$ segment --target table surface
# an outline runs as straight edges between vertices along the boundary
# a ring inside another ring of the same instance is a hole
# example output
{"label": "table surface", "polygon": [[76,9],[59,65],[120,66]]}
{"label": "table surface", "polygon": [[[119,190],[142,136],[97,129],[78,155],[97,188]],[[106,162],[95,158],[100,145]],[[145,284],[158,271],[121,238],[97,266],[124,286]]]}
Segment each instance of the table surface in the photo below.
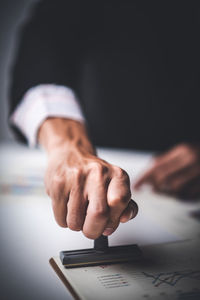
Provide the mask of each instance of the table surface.
{"label": "table surface", "polygon": [[[73,299],[49,265],[48,260],[53,256],[57,256],[59,251],[92,247],[94,243],[83,236],[82,232],[73,232],[68,229],[60,228],[54,220],[51,205],[51,201],[45,193],[43,183],[43,178],[47,161],[45,153],[40,149],[30,149],[18,144],[0,144],[0,240],[1,262],[1,291],[2,299],[60,299]],[[126,224],[121,224],[118,229],[110,238],[110,245],[118,245],[134,243],[145,245],[162,243],[184,239],[200,239],[199,222],[191,217],[191,213],[200,209],[200,202],[194,203],[189,201],[183,203],[167,196],[153,194],[148,187],[139,192],[133,192],[133,197],[139,205],[139,213],[137,218]],[[132,182],[147,168],[152,164],[152,153],[142,153],[128,150],[98,149],[99,156],[125,169],[128,173]]]}

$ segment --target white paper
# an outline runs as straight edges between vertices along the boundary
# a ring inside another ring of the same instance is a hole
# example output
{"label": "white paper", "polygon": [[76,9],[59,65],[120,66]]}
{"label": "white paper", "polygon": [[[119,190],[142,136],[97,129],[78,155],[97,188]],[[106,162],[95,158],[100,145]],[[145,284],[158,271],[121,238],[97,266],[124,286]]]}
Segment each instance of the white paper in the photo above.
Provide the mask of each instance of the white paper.
{"label": "white paper", "polygon": [[54,259],[64,275],[73,287],[82,300],[120,300],[145,299],[149,300],[162,299],[188,299],[200,299],[200,274],[199,243],[192,241],[187,242],[171,243],[154,246],[145,246],[143,249],[145,259],[140,262],[105,266],[79,268],[77,269],[67,269],[63,267],[58,257]]}

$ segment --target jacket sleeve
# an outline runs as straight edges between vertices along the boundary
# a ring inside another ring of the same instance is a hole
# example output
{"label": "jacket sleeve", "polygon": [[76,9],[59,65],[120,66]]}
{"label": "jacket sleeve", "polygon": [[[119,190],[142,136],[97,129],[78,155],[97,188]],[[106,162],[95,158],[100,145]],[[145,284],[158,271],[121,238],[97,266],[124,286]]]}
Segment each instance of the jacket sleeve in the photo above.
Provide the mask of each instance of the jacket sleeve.
{"label": "jacket sleeve", "polygon": [[[54,0],[43,0],[36,4],[32,10],[29,19],[22,27],[19,34],[19,43],[11,72],[11,82],[9,99],[10,103],[10,116],[19,104],[25,93],[30,88],[41,84],[50,83],[64,85],[76,91],[80,61],[82,53],[81,44],[81,10],[80,1],[76,0],[71,1],[63,0],[56,1]],[[18,137],[25,139],[18,129],[13,126],[14,131],[17,132]]]}

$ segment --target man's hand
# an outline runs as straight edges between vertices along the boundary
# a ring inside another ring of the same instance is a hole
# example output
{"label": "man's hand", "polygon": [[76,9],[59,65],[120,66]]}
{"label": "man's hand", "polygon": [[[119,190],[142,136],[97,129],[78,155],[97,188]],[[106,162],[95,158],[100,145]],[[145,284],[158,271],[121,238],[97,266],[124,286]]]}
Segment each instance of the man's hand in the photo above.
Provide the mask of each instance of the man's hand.
{"label": "man's hand", "polygon": [[182,144],[175,147],[166,153],[156,158],[153,167],[149,170],[136,182],[135,187],[137,189],[141,187],[145,183],[151,184],[155,191],[162,192],[174,195],[185,199],[192,198],[192,199],[200,197],[200,146],[198,145]]}
{"label": "man's hand", "polygon": [[137,212],[137,208],[135,204],[131,199],[129,178],[125,171],[102,160],[92,155],[81,154],[77,149],[69,149],[64,153],[62,148],[50,154],[48,168],[46,174],[45,182],[47,193],[51,197],[55,218],[58,224],[63,227],[68,227],[73,230],[77,231],[82,230],[85,235],[90,238],[96,238],[102,234],[108,235],[115,231],[118,226],[120,221],[125,222],[134,217]]}
{"label": "man's hand", "polygon": [[46,172],[45,181],[46,191],[51,198],[55,219],[60,226],[69,228],[76,231],[82,230],[85,236],[94,240],[102,234],[109,235],[113,233],[121,222],[126,222],[136,216],[138,209],[136,203],[131,199],[130,184],[129,178],[126,172],[118,167],[110,164],[105,161],[98,158],[88,140],[84,127],[80,123],[70,120],[48,119],[41,128],[39,138],[43,143],[49,154],[48,167]]}

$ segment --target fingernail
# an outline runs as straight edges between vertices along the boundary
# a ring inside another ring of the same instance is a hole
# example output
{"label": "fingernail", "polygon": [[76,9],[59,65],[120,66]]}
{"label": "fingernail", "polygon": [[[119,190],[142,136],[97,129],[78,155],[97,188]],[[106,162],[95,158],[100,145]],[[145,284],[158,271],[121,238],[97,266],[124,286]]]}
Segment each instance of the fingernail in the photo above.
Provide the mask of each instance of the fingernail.
{"label": "fingernail", "polygon": [[111,235],[114,231],[114,229],[112,228],[106,228],[103,233],[103,235],[107,236]]}

